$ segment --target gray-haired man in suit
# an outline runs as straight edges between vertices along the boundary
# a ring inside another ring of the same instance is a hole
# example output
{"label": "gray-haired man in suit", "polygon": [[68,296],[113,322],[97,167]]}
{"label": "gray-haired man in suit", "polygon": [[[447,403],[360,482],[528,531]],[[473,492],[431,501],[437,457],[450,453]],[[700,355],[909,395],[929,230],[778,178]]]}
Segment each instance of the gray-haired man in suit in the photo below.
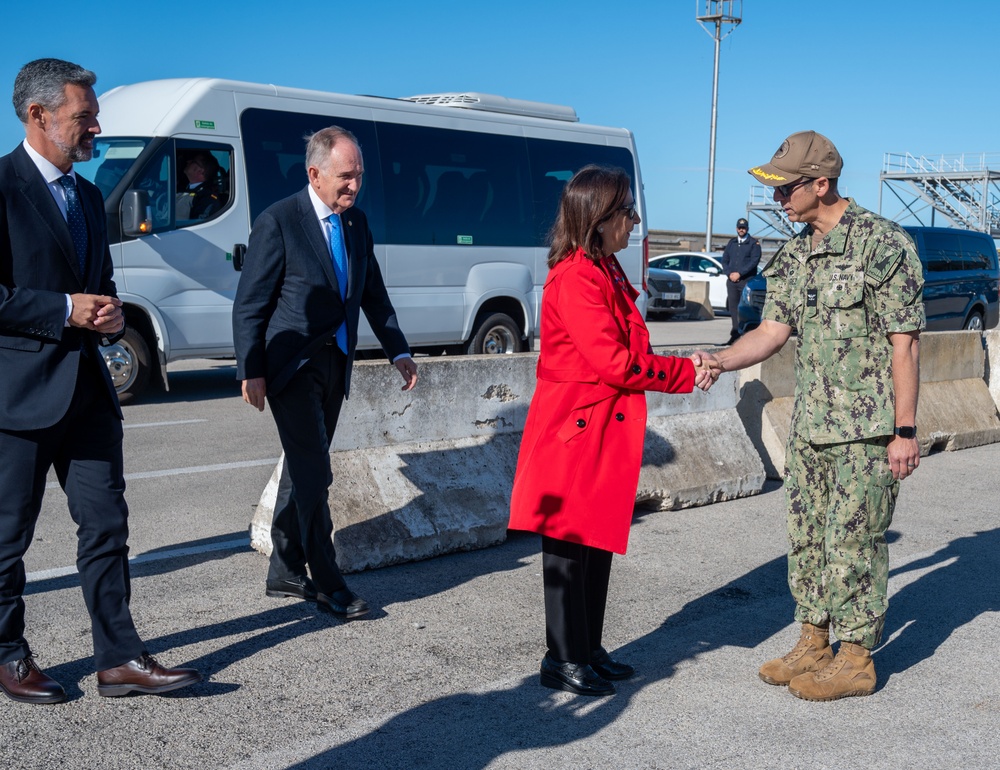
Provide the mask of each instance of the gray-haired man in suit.
{"label": "gray-haired man in suit", "polygon": [[391,303],[373,250],[373,239],[364,212],[355,206],[364,171],[361,149],[352,133],[336,126],[318,131],[308,139],[305,159],[309,183],[302,191],[267,208],[254,223],[233,310],[234,341],[244,400],[261,411],[268,399],[285,455],[271,529],[272,551],[266,585],[266,595],[303,598],[344,619],[358,618],[370,611],[366,602],[349,590],[336,562],[327,490],[332,482],[329,450],[343,401],[348,396],[361,310],[404,380],[403,391],[416,385],[417,369]]}

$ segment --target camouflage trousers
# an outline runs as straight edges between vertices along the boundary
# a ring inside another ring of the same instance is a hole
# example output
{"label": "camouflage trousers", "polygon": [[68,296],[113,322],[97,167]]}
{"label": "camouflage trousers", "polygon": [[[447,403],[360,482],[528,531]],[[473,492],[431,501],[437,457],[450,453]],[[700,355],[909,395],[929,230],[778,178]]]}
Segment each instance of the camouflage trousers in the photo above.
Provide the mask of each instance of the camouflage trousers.
{"label": "camouflage trousers", "polygon": [[812,445],[793,434],[789,439],[786,461],[785,485],[788,505],[787,522],[789,540],[788,575],[790,589],[796,605],[795,620],[821,626],[830,624],[837,638],[872,649],[881,639],[887,605],[888,553],[885,534],[890,524],[900,484],[893,479],[887,458],[887,438],[828,445]]}

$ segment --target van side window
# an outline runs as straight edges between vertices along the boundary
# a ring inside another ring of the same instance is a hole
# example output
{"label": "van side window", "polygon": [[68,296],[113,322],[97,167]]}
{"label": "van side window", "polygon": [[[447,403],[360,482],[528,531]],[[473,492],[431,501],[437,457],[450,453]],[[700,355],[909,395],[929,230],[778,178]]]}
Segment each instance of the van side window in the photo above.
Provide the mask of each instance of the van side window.
{"label": "van side window", "polygon": [[[588,164],[597,164],[621,167],[632,176],[635,165],[631,152],[626,148],[527,138],[534,206],[536,245],[542,246],[547,243],[548,234],[554,222],[563,186],[579,169]],[[635,195],[635,180],[632,179],[632,188]]]}
{"label": "van side window", "polygon": [[[195,225],[216,217],[228,206],[230,199],[230,180],[233,152],[231,147],[202,143],[174,144],[167,142],[146,164],[130,186],[148,192],[152,217],[152,233]],[[202,166],[206,166],[196,189],[178,165],[183,162],[194,176],[194,164],[191,159],[197,156]]]}
{"label": "van side window", "polygon": [[390,243],[426,245],[534,246],[527,154],[521,137],[389,123],[377,123],[386,194],[386,218],[387,238]]}
{"label": "van side window", "polygon": [[961,246],[957,234],[925,231],[922,236],[924,249],[921,254],[927,272],[942,272],[960,269],[962,257]]}
{"label": "van side window", "polygon": [[178,142],[175,151],[176,171],[176,182],[174,219],[177,227],[186,227],[213,219],[226,209],[231,200],[233,151],[231,147],[200,142]]}
{"label": "van side window", "polygon": [[960,239],[962,250],[962,269],[973,270],[991,270],[997,262],[997,253],[991,238],[977,236],[970,234],[961,234]]}
{"label": "van side window", "polygon": [[267,207],[304,189],[308,182],[305,166],[305,153],[307,137],[319,130],[336,125],[353,132],[362,149],[365,172],[356,205],[364,211],[376,243],[384,240],[384,210],[381,183],[381,171],[374,122],[332,115],[316,115],[251,108],[241,113],[240,120],[244,149],[251,223]]}

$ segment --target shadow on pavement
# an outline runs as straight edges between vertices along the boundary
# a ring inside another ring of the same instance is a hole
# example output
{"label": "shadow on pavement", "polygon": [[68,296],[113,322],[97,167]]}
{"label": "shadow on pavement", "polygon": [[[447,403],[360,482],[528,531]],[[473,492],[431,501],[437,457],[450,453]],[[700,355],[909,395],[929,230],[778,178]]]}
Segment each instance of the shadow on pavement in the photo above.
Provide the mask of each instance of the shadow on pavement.
{"label": "shadow on pavement", "polygon": [[887,677],[902,672],[932,656],[954,631],[970,622],[983,613],[1000,611],[1000,575],[996,567],[996,559],[1000,549],[1000,528],[956,539],[931,555],[890,571],[890,578],[923,569],[932,569],[891,595],[884,637],[890,640],[876,652],[877,669],[883,686]]}
{"label": "shadow on pavement", "polygon": [[[509,689],[453,694],[402,712],[364,735],[291,766],[297,770],[316,770],[320,768],[398,766],[404,756],[408,767],[441,766],[442,761],[453,767],[480,768],[507,754],[567,743],[595,734],[618,718],[642,688],[672,676],[678,664],[721,647],[735,646],[754,647],[787,625],[792,610],[785,582],[786,560],[781,556],[691,602],[665,620],[658,629],[620,648],[615,654],[635,665],[640,673],[629,682],[619,683],[617,696],[609,698],[582,698],[541,688],[534,672]],[[732,622],[744,614],[754,622]],[[760,613],[761,601],[768,605],[767,613]],[[772,606],[784,597],[784,608]]]}
{"label": "shadow on pavement", "polygon": [[169,376],[170,392],[164,390],[161,382],[151,380],[146,390],[123,404],[126,412],[131,405],[138,405],[203,401],[235,397],[241,398],[241,385],[236,378],[236,360],[207,360],[204,368],[170,371]]}

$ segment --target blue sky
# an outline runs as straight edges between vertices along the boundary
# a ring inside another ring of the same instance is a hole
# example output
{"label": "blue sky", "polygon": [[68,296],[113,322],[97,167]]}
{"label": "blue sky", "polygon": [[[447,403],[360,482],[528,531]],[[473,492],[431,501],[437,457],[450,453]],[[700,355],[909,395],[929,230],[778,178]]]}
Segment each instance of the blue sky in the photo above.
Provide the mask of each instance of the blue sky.
{"label": "blue sky", "polygon": [[[0,62],[0,86],[8,106],[0,125],[0,150],[6,152],[24,137],[8,98],[19,67],[31,59],[50,56],[74,60],[98,73],[98,94],[118,85],[165,77],[213,76],[348,93],[400,96],[441,91],[477,91],[574,106],[583,122],[626,127],[636,133],[651,228],[704,230],[714,42],[694,19],[705,7],[705,0],[634,0],[630,3],[554,0],[483,2],[368,0],[342,12],[338,3],[217,2],[174,5],[106,1],[87,5],[51,0],[17,4],[4,12],[6,33]],[[787,3],[776,0],[744,0],[742,24],[721,44],[714,231],[732,232],[735,219],[744,214],[751,181],[745,169],[769,159],[786,134],[812,128],[832,138],[846,160],[841,190],[876,210],[884,152],[923,154],[1000,152],[997,119],[995,32],[1000,26],[1000,3],[896,2]]]}

